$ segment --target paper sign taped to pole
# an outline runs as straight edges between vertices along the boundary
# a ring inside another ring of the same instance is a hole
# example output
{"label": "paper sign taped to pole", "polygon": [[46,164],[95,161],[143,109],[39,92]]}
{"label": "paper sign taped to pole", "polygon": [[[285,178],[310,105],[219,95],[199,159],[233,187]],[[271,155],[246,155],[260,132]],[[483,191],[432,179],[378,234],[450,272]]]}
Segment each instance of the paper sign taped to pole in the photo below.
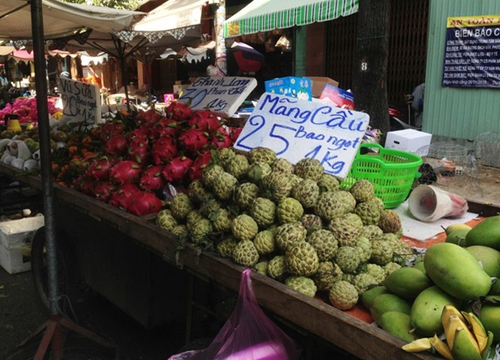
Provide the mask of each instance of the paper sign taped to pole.
{"label": "paper sign taped to pole", "polygon": [[369,114],[339,108],[332,105],[307,101],[285,96],[268,93],[264,93],[259,100],[252,114],[248,119],[234,147],[243,151],[249,151],[255,147],[265,147],[274,150],[278,156],[286,159],[295,164],[303,158],[311,158],[318,159],[322,164],[326,172],[342,180],[346,178],[369,123]]}
{"label": "paper sign taped to pole", "polygon": [[85,122],[91,124],[96,124],[101,122],[101,103],[99,86],[84,82],[64,78],[60,78],[60,86],[61,98],[63,106],[62,108],[63,116],[60,120],[60,123],[69,122]]}
{"label": "paper sign taped to pole", "polygon": [[256,78],[242,77],[202,77],[198,78],[192,83],[190,87],[186,89],[178,100],[179,102],[188,103],[193,110],[204,110],[208,109],[214,112],[217,116],[224,117],[232,117],[257,84]]}

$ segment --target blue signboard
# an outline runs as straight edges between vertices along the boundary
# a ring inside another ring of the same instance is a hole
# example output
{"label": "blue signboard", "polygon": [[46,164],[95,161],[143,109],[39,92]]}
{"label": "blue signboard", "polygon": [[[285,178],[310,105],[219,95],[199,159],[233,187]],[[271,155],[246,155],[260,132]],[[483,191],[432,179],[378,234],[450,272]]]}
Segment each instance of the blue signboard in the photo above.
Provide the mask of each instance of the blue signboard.
{"label": "blue signboard", "polygon": [[492,15],[490,16],[449,17],[447,21],[446,39],[442,83],[442,87],[476,88],[500,88],[500,15]]}

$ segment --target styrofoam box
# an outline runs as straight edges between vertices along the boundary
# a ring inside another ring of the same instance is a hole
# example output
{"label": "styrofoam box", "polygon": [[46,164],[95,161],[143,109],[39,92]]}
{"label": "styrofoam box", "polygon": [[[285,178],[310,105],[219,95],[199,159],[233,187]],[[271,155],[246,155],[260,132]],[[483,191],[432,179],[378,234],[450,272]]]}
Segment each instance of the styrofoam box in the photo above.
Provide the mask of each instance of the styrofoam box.
{"label": "styrofoam box", "polygon": [[[421,148],[430,145],[432,137],[432,134],[427,133],[420,131],[412,129],[406,129],[402,130],[388,132],[386,137],[385,148],[395,149],[412,153],[416,153]],[[426,151],[422,151],[426,153],[417,153],[421,156],[426,156],[428,151],[428,147]]]}
{"label": "styrofoam box", "polygon": [[37,216],[9,221],[0,222],[0,265],[10,274],[14,274],[30,270],[31,264],[29,257],[23,256],[23,247],[30,246],[32,240],[37,230],[44,225],[44,218],[42,214]]}

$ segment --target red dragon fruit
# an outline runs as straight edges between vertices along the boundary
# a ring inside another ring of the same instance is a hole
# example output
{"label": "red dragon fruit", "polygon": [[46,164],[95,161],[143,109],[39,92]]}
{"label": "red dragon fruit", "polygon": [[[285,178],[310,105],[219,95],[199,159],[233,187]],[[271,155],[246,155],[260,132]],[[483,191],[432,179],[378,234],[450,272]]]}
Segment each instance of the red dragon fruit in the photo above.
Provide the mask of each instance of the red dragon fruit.
{"label": "red dragon fruit", "polygon": [[213,137],[210,139],[210,143],[213,147],[218,148],[225,148],[229,147],[233,145],[233,142],[231,138],[231,132],[228,127],[222,126],[217,129],[217,130]]}
{"label": "red dragon fruit", "polygon": [[206,151],[202,153],[194,160],[194,161],[188,172],[189,179],[192,181],[198,179],[200,179],[202,174],[203,169],[210,163],[212,159],[212,155],[210,151]]}
{"label": "red dragon fruit", "polygon": [[164,204],[154,193],[150,192],[146,192],[139,191],[131,196],[130,202],[126,210],[131,213],[138,216],[150,214],[159,212],[162,208]]}
{"label": "red dragon fruit", "polygon": [[126,136],[122,135],[116,135],[114,136],[113,136],[104,144],[103,149],[104,152],[109,155],[115,155],[120,156],[124,154],[126,152],[128,143]]}
{"label": "red dragon fruit", "polygon": [[175,140],[172,138],[166,137],[162,137],[153,142],[151,153],[152,158],[155,165],[159,165],[164,164],[168,161],[175,157],[178,153],[178,149]]}
{"label": "red dragon fruit", "polygon": [[81,175],[73,180],[71,187],[80,192],[84,194],[89,196],[93,196],[94,192],[95,182],[93,179],[86,175]]}
{"label": "red dragon fruit", "polygon": [[128,137],[130,141],[134,140],[138,140],[147,141],[152,138],[152,133],[150,128],[146,127],[140,127],[142,128],[137,128],[128,133]]}
{"label": "red dragon fruit", "polygon": [[220,126],[220,121],[216,115],[212,111],[207,109],[207,110],[196,111],[189,120],[188,124],[190,127],[194,127],[206,132],[211,135],[215,133]]}
{"label": "red dragon fruit", "polygon": [[98,181],[104,181],[109,179],[110,170],[114,165],[118,163],[119,159],[114,157],[101,157],[90,164],[87,169],[86,174],[88,176],[92,179]]}
{"label": "red dragon fruit", "polygon": [[94,198],[99,201],[108,202],[110,199],[113,192],[116,188],[116,185],[108,181],[100,181],[95,184],[93,192],[94,192]]}
{"label": "red dragon fruit", "polygon": [[125,183],[117,188],[111,195],[109,202],[109,204],[115,207],[125,210],[127,209],[131,201],[133,193],[140,192],[140,190],[136,184],[129,183]]}
{"label": "red dragon fruit", "polygon": [[142,190],[146,190],[155,191],[161,189],[166,186],[166,181],[161,174],[164,167],[163,165],[154,165],[156,166],[151,166],[145,169],[142,173],[139,180],[139,186]]}
{"label": "red dragon fruit", "polygon": [[187,176],[189,170],[193,163],[193,160],[185,156],[178,156],[169,161],[166,165],[162,171],[162,175],[167,182],[174,183],[181,183]]}
{"label": "red dragon fruit", "polygon": [[174,101],[165,108],[165,113],[168,115],[166,116],[177,120],[187,120],[191,117],[192,113],[192,109],[191,108],[188,104],[176,101]]}
{"label": "red dragon fruit", "polygon": [[189,152],[194,153],[198,152],[204,149],[208,143],[209,138],[207,134],[201,130],[193,128],[188,128],[181,133],[178,138],[178,142],[180,147]]}
{"label": "red dragon fruit", "polygon": [[119,162],[111,168],[109,175],[110,181],[116,184],[121,185],[127,183],[136,183],[138,180],[142,171],[140,164],[132,160],[124,160]]}
{"label": "red dragon fruit", "polygon": [[159,112],[154,109],[150,109],[143,111],[139,111],[134,119],[137,125],[140,126],[144,124],[150,123],[154,123],[159,120],[162,116]]}
{"label": "red dragon fruit", "polygon": [[153,136],[157,139],[161,137],[175,137],[179,134],[182,129],[181,124],[177,120],[170,118],[163,118],[158,121],[152,126],[152,130]]}
{"label": "red dragon fruit", "polygon": [[124,124],[120,121],[109,121],[104,124],[103,125],[100,132],[100,140],[104,143],[108,141],[113,136],[122,134],[124,131]]}
{"label": "red dragon fruit", "polygon": [[236,127],[231,129],[231,134],[230,136],[233,143],[234,144],[237,140],[240,134],[243,129],[244,128],[238,127]]}
{"label": "red dragon fruit", "polygon": [[142,166],[146,166],[148,164],[150,156],[149,144],[148,140],[137,139],[130,142],[128,148],[128,159],[136,162]]}

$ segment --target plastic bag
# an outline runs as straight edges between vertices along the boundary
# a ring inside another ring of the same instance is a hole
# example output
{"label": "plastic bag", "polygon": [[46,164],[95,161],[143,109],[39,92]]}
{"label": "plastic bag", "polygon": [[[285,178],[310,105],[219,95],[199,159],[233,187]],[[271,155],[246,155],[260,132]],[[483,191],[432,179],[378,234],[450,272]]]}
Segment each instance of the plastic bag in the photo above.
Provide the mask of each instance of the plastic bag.
{"label": "plastic bag", "polygon": [[246,269],[242,274],[238,298],[235,308],[227,321],[212,342],[206,349],[188,351],[171,356],[168,360],[275,360],[294,360],[299,358],[301,350],[287,334],[273,322],[267,316],[259,306],[254,294],[251,283],[251,269]]}

